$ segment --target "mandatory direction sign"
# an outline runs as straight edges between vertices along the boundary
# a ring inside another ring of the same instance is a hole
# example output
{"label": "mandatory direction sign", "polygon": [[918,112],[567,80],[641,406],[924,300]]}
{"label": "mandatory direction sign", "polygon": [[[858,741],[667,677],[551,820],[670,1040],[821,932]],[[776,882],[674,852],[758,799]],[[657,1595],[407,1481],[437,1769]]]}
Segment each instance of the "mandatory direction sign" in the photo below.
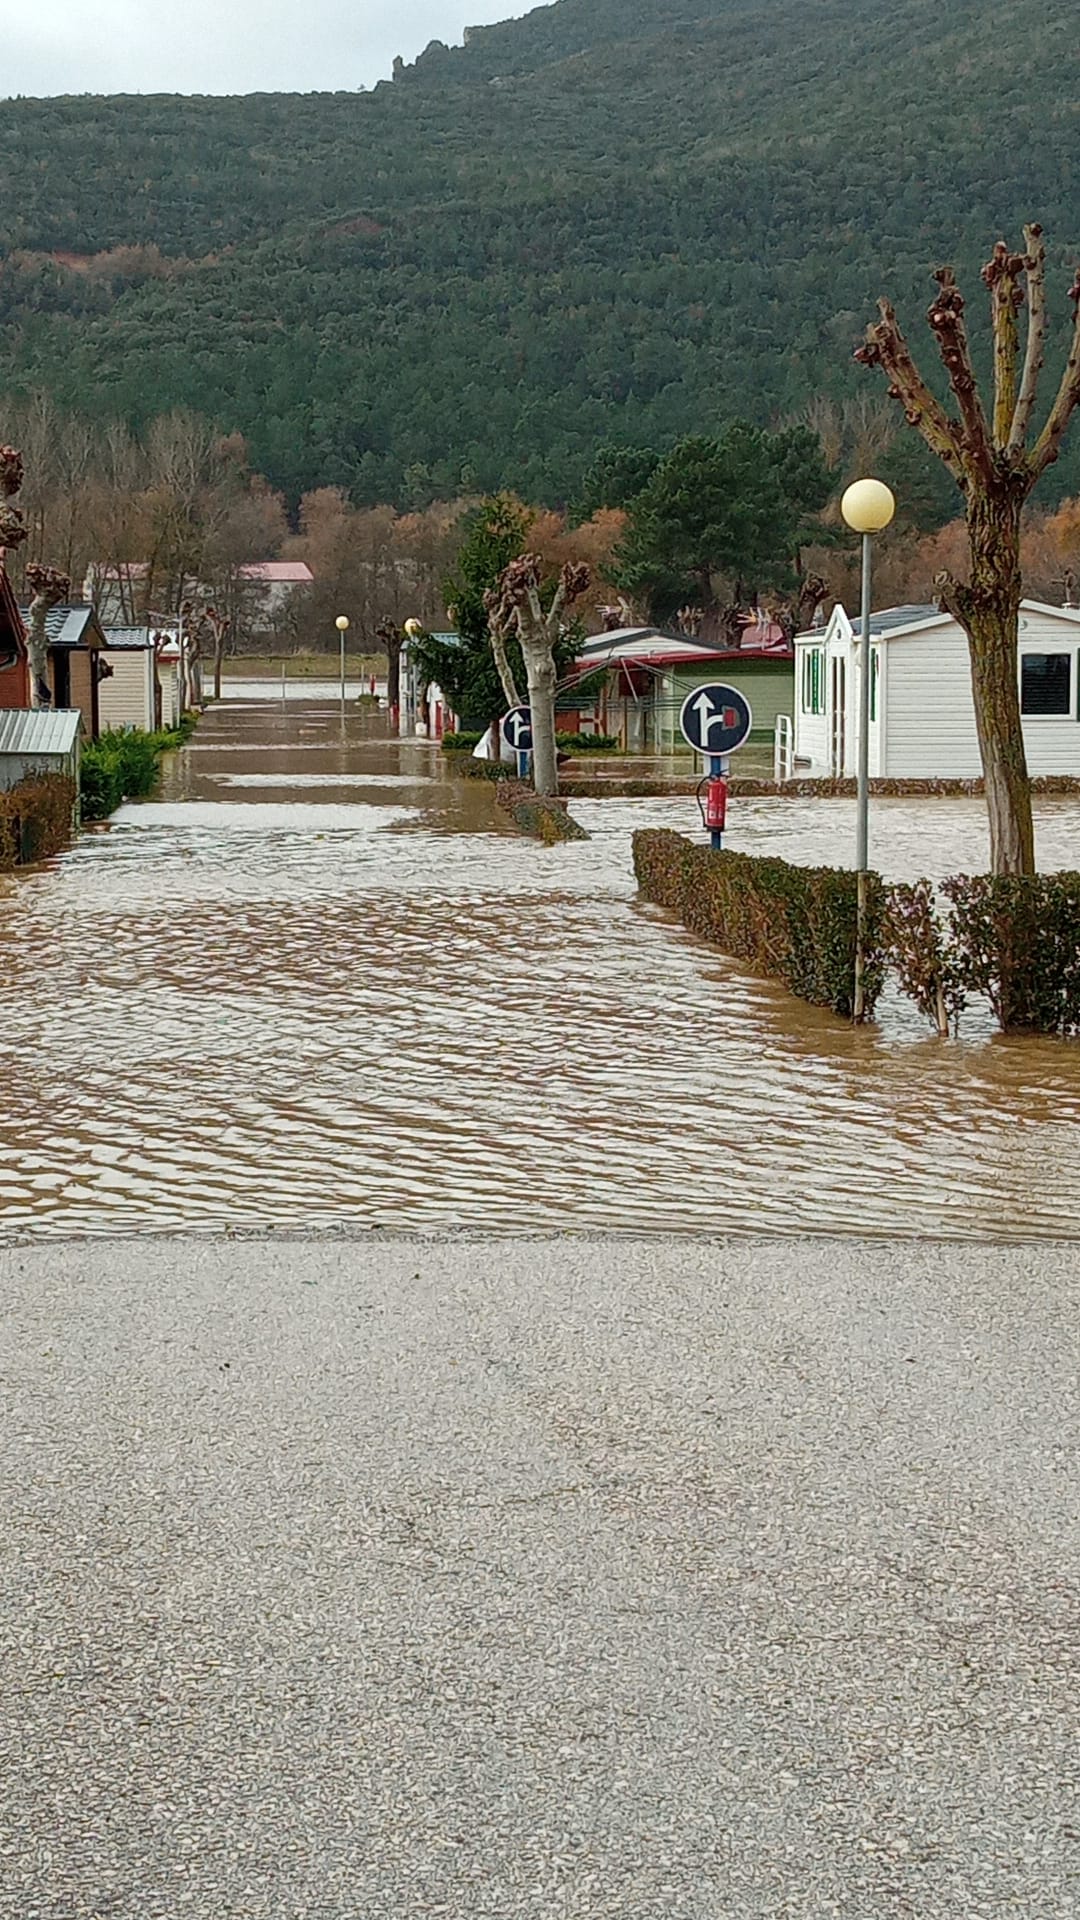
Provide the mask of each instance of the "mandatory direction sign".
{"label": "mandatory direction sign", "polygon": [[752,712],[748,701],[738,689],[724,684],[712,683],[694,689],[684,701],[680,715],[680,726],[683,736],[691,746],[704,755],[722,756],[733,752],[745,743],[752,729]]}
{"label": "mandatory direction sign", "polygon": [[517,752],[530,752],[533,746],[531,712],[528,706],[521,706],[511,709],[502,720],[502,733],[507,744]]}

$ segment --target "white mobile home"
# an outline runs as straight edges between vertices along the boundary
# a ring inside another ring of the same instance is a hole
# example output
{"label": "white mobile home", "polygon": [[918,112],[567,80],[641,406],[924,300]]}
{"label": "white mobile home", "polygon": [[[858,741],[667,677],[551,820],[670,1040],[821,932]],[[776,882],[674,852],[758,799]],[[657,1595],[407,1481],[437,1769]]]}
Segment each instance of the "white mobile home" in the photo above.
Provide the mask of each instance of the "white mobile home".
{"label": "white mobile home", "polygon": [[[893,608],[871,616],[871,712],[869,746],[871,778],[970,779],[981,774],[966,634],[952,616],[931,605]],[[1019,672],[1022,718],[1028,765],[1032,774],[1080,774],[1080,611],[1024,600],[1020,613]],[[858,759],[860,636],[842,606],[836,606],[826,626],[796,636],[794,747],[796,771],[816,776],[855,777]]]}

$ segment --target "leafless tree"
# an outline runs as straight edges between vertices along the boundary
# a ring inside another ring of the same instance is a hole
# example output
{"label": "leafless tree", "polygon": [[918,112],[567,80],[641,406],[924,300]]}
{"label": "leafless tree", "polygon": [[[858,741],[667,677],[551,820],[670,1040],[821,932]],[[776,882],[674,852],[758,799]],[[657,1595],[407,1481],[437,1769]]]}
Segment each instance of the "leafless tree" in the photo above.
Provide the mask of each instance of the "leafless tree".
{"label": "leafless tree", "polygon": [[49,611],[69,598],[71,590],[70,578],[58,569],[32,562],[25,570],[26,585],[31,597],[29,610],[28,650],[31,675],[31,701],[34,708],[49,708],[52,704],[52,694],[48,677],[48,656],[47,619]]}
{"label": "leafless tree", "polygon": [[546,610],[542,601],[543,562],[537,554],[526,554],[511,562],[503,573],[493,594],[486,597],[490,623],[493,613],[506,632],[516,631],[526,668],[533,744],[533,780],[538,795],[555,796],[558,791],[557,753],[555,727],[556,668],[553,650],[562,632],[564,618],[571,605],[589,591],[591,576],[588,566],[568,564],[563,567]]}
{"label": "leafless tree", "polygon": [[[988,416],[977,388],[965,322],[965,303],[950,267],[936,272],[938,290],[927,316],[952,390],[952,410],[943,405],[922,377],[888,300],[879,301],[880,320],[870,326],[856,358],[885,372],[891,396],[951,474],[964,496],[970,578],[965,582],[943,571],[934,583],[941,603],[960,622],[968,636],[975,710],[989,816],[992,869],[999,873],[1032,873],[1035,868],[1033,821],[1018,691],[1018,622],[1022,589],[1020,557],[1021,517],[1024,505],[1044,470],[1057,458],[1064,432],[1080,399],[1080,269],[1073,281],[1074,324],[1068,358],[1045,424],[1029,445],[1047,332],[1046,257],[1041,227],[1025,227],[1025,251],[1015,254],[1000,240],[982,275],[990,295],[994,356],[994,399]],[[1021,362],[1018,314],[1027,300],[1026,347]]]}

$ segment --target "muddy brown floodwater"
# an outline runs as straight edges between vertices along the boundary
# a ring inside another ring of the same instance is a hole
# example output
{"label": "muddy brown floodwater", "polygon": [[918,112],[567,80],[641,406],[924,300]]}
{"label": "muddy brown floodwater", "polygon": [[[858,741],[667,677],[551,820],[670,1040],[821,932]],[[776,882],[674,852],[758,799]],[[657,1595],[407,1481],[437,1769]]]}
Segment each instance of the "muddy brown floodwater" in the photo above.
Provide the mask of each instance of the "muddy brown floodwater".
{"label": "muddy brown floodwater", "polygon": [[[395,1228],[823,1231],[1018,1237],[1073,1236],[1080,1211],[1080,1048],[996,1039],[976,1014],[961,1042],[938,1043],[899,1001],[886,1001],[878,1027],[858,1032],[746,974],[634,897],[629,834],[640,823],[696,827],[689,800],[575,802],[591,841],[547,851],[502,829],[486,787],[449,780],[426,743],[388,741],[382,725],[311,690],[287,708],[256,692],[210,711],[189,747],[169,763],[160,800],[131,807],[49,867],[0,882],[0,1233],[11,1235],[372,1225]],[[887,801],[874,806],[875,859],[888,873],[940,873],[986,861],[980,803]],[[850,803],[752,800],[734,807],[732,844],[817,860],[848,860],[854,822]],[[1073,864],[1078,809],[1061,802],[1038,817],[1043,864]]]}

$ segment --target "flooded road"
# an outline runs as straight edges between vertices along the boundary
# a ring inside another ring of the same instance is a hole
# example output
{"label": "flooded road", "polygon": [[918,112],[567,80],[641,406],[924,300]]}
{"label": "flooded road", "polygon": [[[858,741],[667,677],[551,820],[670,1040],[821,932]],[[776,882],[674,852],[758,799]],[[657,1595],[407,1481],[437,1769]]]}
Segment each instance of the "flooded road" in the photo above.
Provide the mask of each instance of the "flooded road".
{"label": "flooded road", "polygon": [[[575,802],[590,842],[545,850],[503,828],[486,787],[450,780],[426,742],[386,740],[382,721],[312,695],[284,706],[255,689],[209,712],[188,748],[169,762],[160,799],[130,808],[45,870],[0,881],[0,1234],[16,1235],[359,1226],[416,1229],[823,1232],[1072,1238],[1080,1212],[1080,1047],[994,1039],[976,1018],[961,1043],[938,1043],[905,1005],[887,1000],[879,1027],[858,1032],[750,977],[636,898],[628,842],[636,825],[698,826],[692,800]],[[873,809],[874,861],[892,876],[985,865],[981,802],[878,801]],[[853,834],[852,803],[746,800],[733,809],[733,846],[847,863]],[[1078,808],[1061,801],[1039,811],[1041,864],[1074,864]]]}

